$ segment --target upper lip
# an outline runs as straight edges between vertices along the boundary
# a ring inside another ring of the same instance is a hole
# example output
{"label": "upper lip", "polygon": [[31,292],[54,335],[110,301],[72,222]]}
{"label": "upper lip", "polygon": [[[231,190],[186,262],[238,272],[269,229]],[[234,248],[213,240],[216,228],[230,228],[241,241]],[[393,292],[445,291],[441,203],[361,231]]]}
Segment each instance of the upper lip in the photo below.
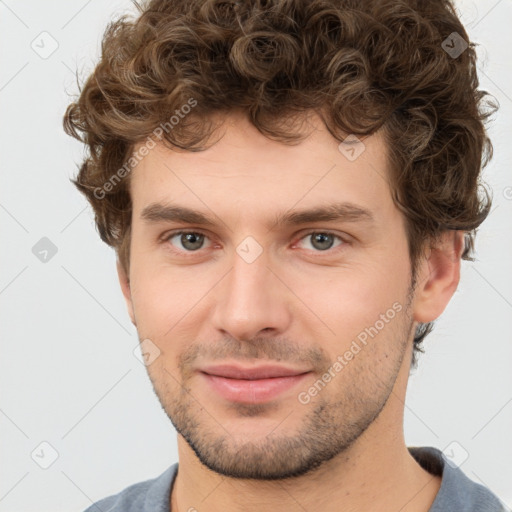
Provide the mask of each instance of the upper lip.
{"label": "upper lip", "polygon": [[235,365],[225,364],[221,364],[217,365],[212,365],[201,368],[201,371],[208,374],[227,378],[252,380],[277,377],[288,377],[308,373],[308,370],[305,370],[289,368],[277,365],[263,365],[249,368]]}

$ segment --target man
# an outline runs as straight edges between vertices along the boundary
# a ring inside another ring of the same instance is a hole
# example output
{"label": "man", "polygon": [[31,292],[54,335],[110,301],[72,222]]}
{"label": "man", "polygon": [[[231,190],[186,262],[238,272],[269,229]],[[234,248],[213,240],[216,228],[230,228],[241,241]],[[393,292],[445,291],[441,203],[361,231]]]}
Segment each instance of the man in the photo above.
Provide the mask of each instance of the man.
{"label": "man", "polygon": [[137,329],[148,372],[160,402],[178,432],[179,461],[158,478],[135,485],[90,507],[90,511],[189,511],[334,510],[419,512],[504,510],[496,496],[447,463],[439,449],[406,447],[403,432],[403,413],[408,375],[423,341],[458,286],[461,259],[471,259],[474,232],[490,211],[490,200],[477,195],[482,161],[493,149],[483,126],[486,118],[475,72],[475,52],[449,1],[432,2],[323,0],[227,1],[152,1],[142,7],[139,19],[113,22],[104,36],[102,59],[65,117],[65,131],[87,143],[89,151],[75,183],[93,205],[101,238],[117,250],[119,279],[132,322]]}

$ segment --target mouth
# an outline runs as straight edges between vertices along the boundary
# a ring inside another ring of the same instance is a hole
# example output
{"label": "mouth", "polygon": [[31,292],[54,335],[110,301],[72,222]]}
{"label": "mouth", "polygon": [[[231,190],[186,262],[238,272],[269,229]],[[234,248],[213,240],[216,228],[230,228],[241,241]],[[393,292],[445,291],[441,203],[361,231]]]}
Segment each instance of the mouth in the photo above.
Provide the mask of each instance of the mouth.
{"label": "mouth", "polygon": [[248,368],[235,365],[215,365],[202,368],[200,373],[214,392],[229,401],[244,403],[263,403],[276,398],[300,383],[311,373],[309,370],[288,368],[276,365],[268,365]]}

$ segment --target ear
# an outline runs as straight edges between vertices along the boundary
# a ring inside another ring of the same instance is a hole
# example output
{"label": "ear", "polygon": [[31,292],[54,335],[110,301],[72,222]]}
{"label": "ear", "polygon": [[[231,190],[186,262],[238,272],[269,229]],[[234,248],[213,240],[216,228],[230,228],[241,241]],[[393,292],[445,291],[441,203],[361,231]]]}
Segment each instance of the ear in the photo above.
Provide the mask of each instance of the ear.
{"label": "ear", "polygon": [[117,271],[120,284],[122,292],[126,301],[127,309],[133,325],[137,326],[136,325],[133,308],[129,278],[126,273],[118,258],[117,263]]}
{"label": "ear", "polygon": [[451,230],[443,233],[438,241],[430,247],[430,252],[422,261],[419,268],[413,309],[413,317],[415,321],[425,323],[433,321],[441,315],[457,288],[460,278],[460,269],[461,257],[464,247],[464,231],[455,231]]}

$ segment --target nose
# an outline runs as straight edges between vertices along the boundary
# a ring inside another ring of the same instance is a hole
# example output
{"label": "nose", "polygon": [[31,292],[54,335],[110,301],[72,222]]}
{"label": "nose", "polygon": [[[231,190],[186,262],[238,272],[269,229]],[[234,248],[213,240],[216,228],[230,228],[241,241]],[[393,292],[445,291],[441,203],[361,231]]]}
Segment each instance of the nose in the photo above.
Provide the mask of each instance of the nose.
{"label": "nose", "polygon": [[255,261],[248,262],[237,253],[234,254],[232,268],[216,288],[213,322],[215,328],[239,341],[250,340],[257,336],[266,335],[277,336],[286,331],[291,321],[291,310],[290,306],[293,295],[284,283],[285,279],[279,275],[279,271],[270,268],[269,259],[264,251]]}

